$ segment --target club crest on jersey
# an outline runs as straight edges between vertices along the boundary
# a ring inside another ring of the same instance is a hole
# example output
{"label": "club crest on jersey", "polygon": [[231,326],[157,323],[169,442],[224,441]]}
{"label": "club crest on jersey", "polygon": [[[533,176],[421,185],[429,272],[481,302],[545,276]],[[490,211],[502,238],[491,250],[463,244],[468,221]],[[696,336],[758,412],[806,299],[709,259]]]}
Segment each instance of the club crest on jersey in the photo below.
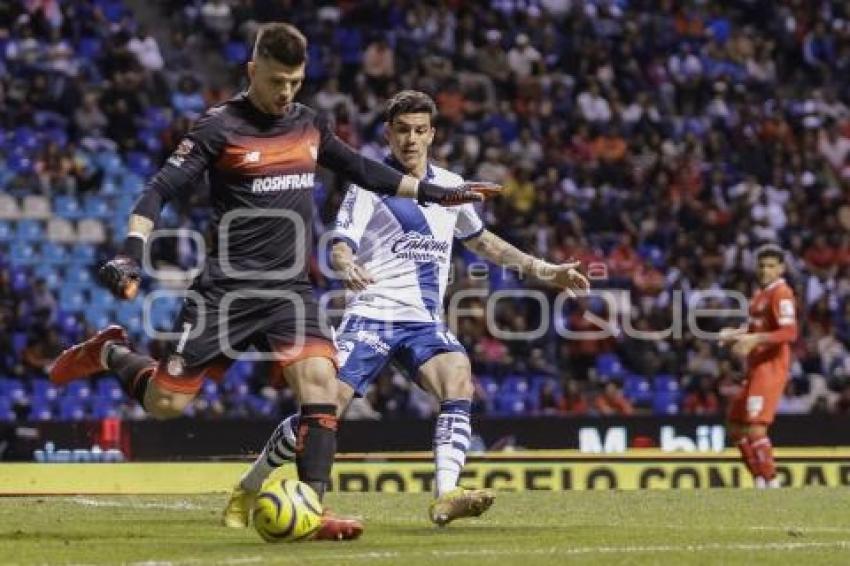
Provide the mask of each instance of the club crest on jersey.
{"label": "club crest on jersey", "polygon": [[186,157],[191,153],[195,146],[193,141],[185,137],[179,144],[167,161],[170,164],[176,167],[180,167],[184,162]]}
{"label": "club crest on jersey", "polygon": [[182,356],[178,354],[172,354],[168,359],[166,367],[168,374],[172,376],[180,376],[184,373],[185,369],[185,362]]}
{"label": "club crest on jersey", "polygon": [[243,161],[244,164],[253,164],[261,162],[261,151],[250,151],[244,154]]}

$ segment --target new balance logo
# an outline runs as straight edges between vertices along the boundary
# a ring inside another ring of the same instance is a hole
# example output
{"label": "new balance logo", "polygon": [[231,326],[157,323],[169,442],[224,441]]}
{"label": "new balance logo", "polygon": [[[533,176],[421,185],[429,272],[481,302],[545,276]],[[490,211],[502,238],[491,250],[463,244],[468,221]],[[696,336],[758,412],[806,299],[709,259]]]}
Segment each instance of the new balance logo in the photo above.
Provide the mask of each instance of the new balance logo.
{"label": "new balance logo", "polygon": [[261,151],[250,151],[245,154],[243,159],[243,163],[247,164],[252,163],[259,163],[261,160]]}

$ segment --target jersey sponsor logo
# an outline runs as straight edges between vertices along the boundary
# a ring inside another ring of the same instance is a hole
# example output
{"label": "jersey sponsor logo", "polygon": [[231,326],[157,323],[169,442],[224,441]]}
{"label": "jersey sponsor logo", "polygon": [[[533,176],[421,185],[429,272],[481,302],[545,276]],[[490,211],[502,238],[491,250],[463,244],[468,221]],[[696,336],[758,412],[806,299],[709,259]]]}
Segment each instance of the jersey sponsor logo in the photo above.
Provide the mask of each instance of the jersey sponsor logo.
{"label": "jersey sponsor logo", "polygon": [[314,187],[314,173],[304,173],[302,174],[295,174],[274,176],[260,177],[254,179],[252,183],[252,193],[257,193],[276,192],[288,190],[311,189]]}
{"label": "jersey sponsor logo", "polygon": [[259,163],[261,160],[261,151],[249,151],[244,155],[243,160],[243,164],[248,164]]}
{"label": "jersey sponsor logo", "polygon": [[187,138],[184,138],[179,144],[167,161],[170,164],[176,167],[181,167],[186,157],[191,153],[195,146],[194,142]]}
{"label": "jersey sponsor logo", "polygon": [[375,333],[364,330],[358,330],[356,336],[357,343],[358,342],[365,345],[382,355],[388,355],[390,351],[390,346]]}
{"label": "jersey sponsor logo", "polygon": [[450,252],[450,242],[438,240],[431,235],[425,235],[413,232],[408,232],[395,240],[391,246],[391,251],[397,257],[405,259],[411,259],[415,261],[430,262],[445,260]]}

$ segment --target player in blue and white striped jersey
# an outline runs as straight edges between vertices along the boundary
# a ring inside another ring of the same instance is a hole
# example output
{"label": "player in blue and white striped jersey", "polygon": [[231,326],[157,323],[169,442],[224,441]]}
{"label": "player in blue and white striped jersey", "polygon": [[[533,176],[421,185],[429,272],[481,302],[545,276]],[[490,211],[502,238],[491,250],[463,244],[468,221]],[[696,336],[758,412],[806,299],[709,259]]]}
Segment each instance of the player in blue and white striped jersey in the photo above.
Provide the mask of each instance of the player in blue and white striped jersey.
{"label": "player in blue and white striped jersey", "polygon": [[[342,411],[354,395],[361,396],[390,361],[441,401],[433,441],[436,468],[435,497],[428,511],[432,522],[442,526],[457,518],[481,515],[493,503],[493,494],[487,490],[464,489],[457,485],[471,437],[470,412],[473,390],[471,367],[465,350],[442,320],[442,302],[448,279],[453,239],[458,239],[471,250],[497,265],[513,267],[566,290],[584,290],[589,284],[574,263],[554,265],[524,253],[487,230],[471,204],[453,208],[420,204],[395,197],[375,197],[358,187],[351,186],[338,212],[331,258],[332,267],[342,275],[351,293],[336,339],[339,366],[338,405]],[[435,103],[426,93],[405,90],[390,99],[387,109],[387,138],[391,151],[387,163],[410,175],[444,186],[462,185],[463,178],[428,162],[428,150],[434,138]],[[298,415],[292,415],[281,423],[250,470],[241,479],[225,509],[224,523],[237,527],[247,523],[253,496],[273,469],[292,458],[298,427]]]}

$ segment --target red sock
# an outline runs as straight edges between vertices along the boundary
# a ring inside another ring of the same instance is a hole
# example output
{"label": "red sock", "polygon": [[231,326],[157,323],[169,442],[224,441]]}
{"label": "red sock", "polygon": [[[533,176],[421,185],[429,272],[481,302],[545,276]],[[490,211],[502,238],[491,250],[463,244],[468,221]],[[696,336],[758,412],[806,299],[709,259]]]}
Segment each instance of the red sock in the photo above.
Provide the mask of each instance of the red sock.
{"label": "red sock", "polygon": [[755,455],[758,471],[755,475],[759,476],[769,481],[775,477],[776,471],[773,453],[773,448],[770,439],[766,436],[749,441]]}
{"label": "red sock", "polygon": [[754,477],[760,475],[759,465],[756,453],[748,437],[739,438],[736,443],[745,464],[748,470]]}

